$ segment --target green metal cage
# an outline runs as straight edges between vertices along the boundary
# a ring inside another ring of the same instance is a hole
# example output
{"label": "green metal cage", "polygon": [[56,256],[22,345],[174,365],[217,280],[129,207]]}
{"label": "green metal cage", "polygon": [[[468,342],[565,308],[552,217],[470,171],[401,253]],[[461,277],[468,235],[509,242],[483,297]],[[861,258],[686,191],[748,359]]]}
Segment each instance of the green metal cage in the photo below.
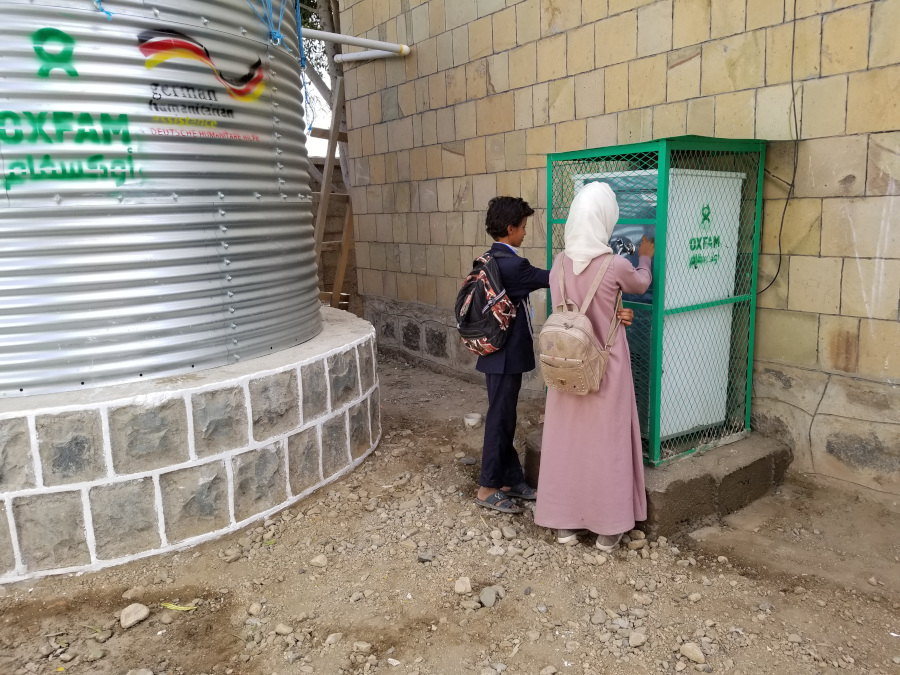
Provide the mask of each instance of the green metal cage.
{"label": "green metal cage", "polygon": [[564,227],[572,200],[581,186],[594,181],[608,182],[616,194],[621,214],[611,239],[614,250],[637,263],[637,248],[644,233],[656,239],[652,286],[641,296],[625,296],[625,306],[635,310],[634,322],[627,331],[645,462],[655,466],[682,455],[721,445],[748,435],[750,427],[750,406],[765,141],[684,136],[637,144],[548,155],[547,267],[564,247]]}

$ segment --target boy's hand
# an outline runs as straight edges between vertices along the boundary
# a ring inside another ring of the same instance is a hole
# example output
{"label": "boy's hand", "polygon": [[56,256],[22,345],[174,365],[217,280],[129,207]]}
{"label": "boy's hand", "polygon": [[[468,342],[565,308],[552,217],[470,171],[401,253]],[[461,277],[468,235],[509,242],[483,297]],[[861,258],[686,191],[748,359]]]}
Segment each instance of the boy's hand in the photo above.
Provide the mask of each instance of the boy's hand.
{"label": "boy's hand", "polygon": [[649,238],[645,235],[643,235],[642,240],[640,244],[638,252],[640,256],[645,256],[652,257],[655,252],[655,240]]}
{"label": "boy's hand", "polygon": [[628,326],[632,325],[634,315],[634,311],[631,309],[624,308],[618,311],[617,316],[623,325]]}

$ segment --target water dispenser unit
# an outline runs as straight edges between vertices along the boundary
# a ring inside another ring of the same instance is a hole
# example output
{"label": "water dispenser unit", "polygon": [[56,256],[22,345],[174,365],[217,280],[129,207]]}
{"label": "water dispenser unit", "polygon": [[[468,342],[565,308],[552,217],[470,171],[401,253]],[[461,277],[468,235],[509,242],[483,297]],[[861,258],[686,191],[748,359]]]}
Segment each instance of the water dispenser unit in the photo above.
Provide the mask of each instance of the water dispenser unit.
{"label": "water dispenser unit", "polygon": [[563,229],[573,197],[585,184],[596,181],[607,182],[617,195],[621,215],[610,240],[614,251],[637,264],[637,247],[643,235],[656,238],[656,255],[653,262],[653,283],[645,294],[625,296],[626,306],[636,310],[633,325],[627,329],[641,430],[648,463],[656,465],[673,457],[739,439],[749,432],[754,322],[765,140],[729,140],[687,136],[640,144],[557,154],[548,156],[548,265],[564,246]]}

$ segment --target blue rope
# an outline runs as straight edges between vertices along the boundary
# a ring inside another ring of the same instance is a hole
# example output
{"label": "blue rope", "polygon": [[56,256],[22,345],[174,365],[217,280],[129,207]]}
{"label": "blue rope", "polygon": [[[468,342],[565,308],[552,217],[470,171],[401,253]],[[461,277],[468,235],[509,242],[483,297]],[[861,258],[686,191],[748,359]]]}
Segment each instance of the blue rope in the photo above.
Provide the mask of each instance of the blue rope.
{"label": "blue rope", "polygon": [[[285,36],[281,32],[281,27],[287,0],[282,0],[277,26],[274,19],[273,0],[261,0],[262,6],[265,16],[258,11],[250,0],[245,0],[251,9],[267,28],[269,32],[270,41],[277,46],[282,44]],[[292,51],[285,45],[283,45],[288,52]]]}
{"label": "blue rope", "polygon": [[103,0],[92,0],[99,11],[106,15],[108,21],[111,21],[113,13],[110,11],[105,9],[102,5]]}

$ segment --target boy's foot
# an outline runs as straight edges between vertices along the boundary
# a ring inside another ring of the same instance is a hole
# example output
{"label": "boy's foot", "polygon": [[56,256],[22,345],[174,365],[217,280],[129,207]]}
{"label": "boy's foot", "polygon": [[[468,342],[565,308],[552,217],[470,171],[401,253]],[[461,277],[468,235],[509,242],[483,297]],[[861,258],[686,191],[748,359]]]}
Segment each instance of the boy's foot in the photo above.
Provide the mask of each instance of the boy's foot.
{"label": "boy's foot", "polygon": [[537,491],[525,482],[522,483],[509,489],[508,491],[504,490],[505,493],[509,496],[527,500],[537,500]]}
{"label": "boy's foot", "polygon": [[522,508],[515,505],[505,492],[501,491],[496,491],[484,499],[475,498],[476,504],[491,509],[510,514],[518,514],[523,512]]}
{"label": "boy's foot", "polygon": [[611,552],[617,547],[622,537],[622,533],[618,535],[598,535],[595,547],[604,552]]}
{"label": "boy's foot", "polygon": [[564,529],[559,529],[557,532],[557,542],[561,544],[568,544],[577,541],[578,537],[589,532],[585,529],[572,530]]}

